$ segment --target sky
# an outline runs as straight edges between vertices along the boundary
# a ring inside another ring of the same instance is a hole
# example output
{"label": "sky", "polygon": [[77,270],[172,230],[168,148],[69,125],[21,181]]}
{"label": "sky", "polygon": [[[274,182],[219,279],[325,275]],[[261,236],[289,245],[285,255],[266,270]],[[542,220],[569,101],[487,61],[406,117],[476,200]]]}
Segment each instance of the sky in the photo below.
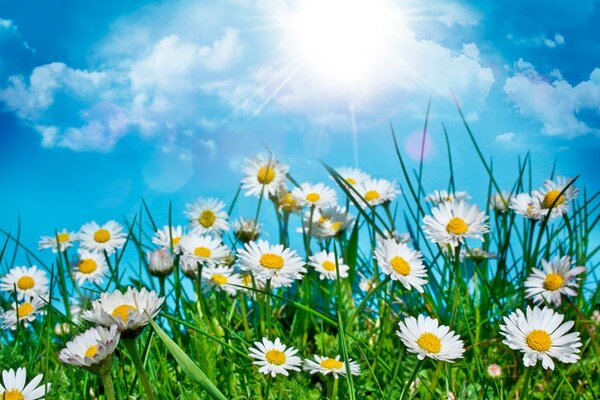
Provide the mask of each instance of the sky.
{"label": "sky", "polygon": [[[429,97],[431,106],[424,160],[424,184],[427,191],[447,187],[449,173],[442,124],[447,126],[458,189],[470,191],[479,202],[487,189],[485,174],[452,101],[456,97],[486,157],[492,160],[498,181],[508,189],[515,178],[518,160],[530,151],[534,187],[543,184],[556,160],[560,175],[580,176],[578,184],[595,193],[600,187],[600,29],[600,1],[567,2],[555,0],[457,1],[325,0],[287,1],[269,0],[173,1],[63,1],[24,2],[0,1],[0,229],[15,232],[20,219],[23,241],[33,248],[40,235],[52,235],[55,229],[76,229],[87,221],[132,218],[145,198],[158,221],[166,222],[169,201],[179,222],[186,203],[196,198],[214,196],[230,201],[238,187],[243,159],[268,148],[291,167],[291,174],[299,181],[328,181],[320,159],[334,166],[357,166],[375,176],[403,181],[391,141],[390,124],[394,126],[403,155],[413,169],[418,163],[423,125]],[[245,199],[235,214],[250,215],[256,200]]]}

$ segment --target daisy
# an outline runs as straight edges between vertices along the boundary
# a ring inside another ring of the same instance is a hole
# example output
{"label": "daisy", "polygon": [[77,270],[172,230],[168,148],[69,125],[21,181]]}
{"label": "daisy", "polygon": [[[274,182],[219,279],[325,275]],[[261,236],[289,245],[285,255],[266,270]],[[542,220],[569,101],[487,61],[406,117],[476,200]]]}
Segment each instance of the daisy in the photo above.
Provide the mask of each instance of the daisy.
{"label": "daisy", "polygon": [[378,285],[379,281],[377,277],[369,278],[363,276],[359,284],[359,288],[364,292],[369,292],[373,289]]}
{"label": "daisy", "polygon": [[497,253],[489,252],[480,248],[469,248],[461,250],[460,255],[461,259],[470,259],[476,263],[480,263],[487,259],[493,259],[497,258]]}
{"label": "daisy", "polygon": [[395,332],[401,339],[409,351],[417,354],[418,359],[423,360],[426,356],[437,360],[451,362],[455,359],[463,357],[464,347],[463,341],[447,326],[439,325],[438,319],[429,318],[419,314],[419,318],[409,317],[399,323],[399,330]]}
{"label": "daisy", "polygon": [[504,191],[500,193],[494,193],[489,200],[489,204],[491,209],[500,214],[505,214],[508,210],[511,198],[511,194]]}
{"label": "daisy", "polygon": [[562,322],[564,318],[563,314],[556,313],[551,309],[545,307],[541,309],[537,306],[533,308],[527,307],[526,313],[518,309],[503,320],[506,325],[500,325],[501,334],[505,337],[504,343],[512,349],[521,351],[524,355],[523,359],[525,367],[535,366],[538,360],[541,360],[544,369],[554,369],[553,357],[564,363],[574,363],[580,358],[578,354],[582,345],[578,332],[567,333],[574,325],[573,321]]}
{"label": "daisy", "polygon": [[502,368],[497,364],[493,363],[489,365],[487,369],[487,373],[490,378],[495,379],[500,378],[502,375]]}
{"label": "daisy", "polygon": [[103,281],[108,271],[106,260],[103,254],[96,252],[91,252],[84,249],[78,249],[79,260],[75,266],[73,271],[74,277],[78,284],[83,284],[88,281],[98,285]]}
{"label": "daisy", "polygon": [[123,227],[115,221],[111,220],[100,226],[94,221],[83,225],[80,229],[78,236],[82,248],[89,251],[100,252],[106,252],[107,254],[111,254],[122,247],[126,241],[126,235],[123,231]]}
{"label": "daisy", "polygon": [[292,189],[292,196],[301,206],[312,206],[319,208],[335,205],[337,198],[337,196],[334,190],[320,182],[314,185],[309,183],[302,183],[300,187]]}
{"label": "daisy", "polygon": [[116,324],[107,329],[101,326],[91,328],[67,342],[65,347],[60,351],[58,356],[61,362],[85,368],[92,368],[104,363],[106,361],[110,361],[112,355],[120,340],[120,333]]}
{"label": "daisy", "polygon": [[148,253],[148,270],[151,275],[160,277],[164,277],[169,275],[173,272],[174,266],[174,258],[170,251],[164,248],[161,248]]}
{"label": "daisy", "polygon": [[242,180],[242,188],[246,191],[245,196],[260,196],[262,192],[265,198],[276,195],[279,187],[285,183],[287,174],[289,170],[288,166],[277,161],[272,155],[259,154],[254,157],[245,160],[245,164],[243,168],[244,177]]}
{"label": "daisy", "polygon": [[53,253],[56,253],[59,249],[62,253],[68,248],[72,246],[77,239],[77,236],[75,232],[70,232],[65,229],[61,230],[63,231],[58,232],[53,236],[42,236],[38,244],[38,248],[41,250],[51,248]]}
{"label": "daisy", "polygon": [[224,232],[229,230],[228,213],[224,211],[225,203],[219,199],[213,198],[206,199],[199,199],[192,203],[186,205],[186,210],[185,214],[188,218],[190,224],[193,228],[195,232],[201,235],[211,233],[219,236]]}
{"label": "daisy", "polygon": [[376,240],[377,240],[378,245],[380,241],[387,239],[392,239],[394,240],[398,243],[409,243],[413,241],[412,237],[410,233],[400,233],[394,230],[393,232],[384,232],[384,234],[383,238],[378,236]]}
{"label": "daisy", "polygon": [[140,290],[130,287],[123,293],[118,290],[111,293],[102,293],[99,299],[91,302],[92,310],[87,310],[82,312],[82,318],[87,321],[107,327],[116,324],[124,337],[136,337],[149,322],[146,312],[152,318],[156,317],[164,300],[164,297],[160,297],[153,291],[149,291],[144,288]]}
{"label": "daisy", "polygon": [[[346,376],[346,367],[343,361],[340,360],[340,355],[338,355],[334,358],[324,357],[317,355],[314,356],[314,361],[310,359],[305,359],[303,369],[313,374],[320,373],[324,375],[332,374],[335,379],[338,379],[338,375]],[[349,359],[348,362],[350,369],[351,375],[360,375],[360,367],[356,362]]]}
{"label": "daisy", "polygon": [[202,270],[202,275],[204,280],[210,288],[214,288],[218,291],[224,291],[233,297],[237,292],[238,286],[242,286],[242,281],[239,274],[234,274],[232,268],[221,266],[217,267],[208,267]]}
{"label": "daisy", "polygon": [[280,212],[287,213],[295,213],[299,211],[302,207],[300,203],[293,197],[291,192],[287,190],[286,186],[282,186],[277,193],[276,203]]}
{"label": "daisy", "polygon": [[179,260],[179,266],[184,275],[191,279],[195,280],[197,278],[199,266],[196,260],[189,257],[184,257]]}
{"label": "daisy", "polygon": [[180,250],[179,243],[184,234],[182,226],[171,226],[171,227],[167,225],[162,228],[157,230],[153,238],[152,239],[152,243],[164,249],[170,250],[172,248],[174,254],[179,254]]}
{"label": "daisy", "polygon": [[[324,250],[309,257],[309,265],[315,269],[320,275],[320,280],[326,279],[333,280],[337,280],[336,265],[336,258],[335,253]],[[337,264],[340,278],[346,278],[348,275],[349,266],[345,265],[342,258],[338,257],[337,260]]]}
{"label": "daisy", "polygon": [[189,258],[204,265],[212,265],[222,263],[229,254],[229,250],[227,246],[221,244],[220,240],[212,238],[211,236],[206,236],[186,235],[181,240],[180,244],[182,252],[186,258]]}
{"label": "daisy", "polygon": [[511,209],[515,212],[531,220],[535,220],[540,219],[541,215],[541,211],[540,207],[539,202],[534,201],[534,198],[530,194],[526,193],[520,193],[510,198],[509,207]]}
{"label": "daisy", "polygon": [[16,372],[12,369],[2,371],[2,376],[3,384],[0,384],[0,398],[4,400],[35,400],[39,399],[43,400],[44,396],[50,391],[51,384],[49,383],[38,386],[41,382],[43,378],[43,374],[40,374],[35,377],[26,385],[26,368],[18,368]]}
{"label": "daisy", "polygon": [[[328,238],[336,236],[346,230],[352,225],[354,218],[346,209],[341,207],[338,204],[320,209],[315,209],[312,216],[312,220],[311,235],[320,238]],[[310,212],[306,212],[304,216],[304,226],[308,227],[311,214]],[[298,232],[302,232],[302,228],[300,228]]]}
{"label": "daisy", "polygon": [[543,270],[532,268],[532,272],[526,280],[524,284],[526,288],[526,298],[532,298],[535,303],[541,303],[546,302],[557,305],[561,305],[561,295],[576,296],[578,285],[576,276],[582,273],[587,269],[583,266],[577,266],[571,269],[573,262],[569,256],[564,256],[560,258],[556,256],[551,261],[541,260]]}
{"label": "daisy", "polygon": [[363,199],[371,206],[375,206],[393,201],[400,192],[397,188],[395,182],[382,179],[370,179],[357,186],[357,189],[362,199],[357,199],[363,208],[365,207]]}
{"label": "daisy", "polygon": [[336,169],[337,174],[347,183],[351,185],[359,185],[372,178],[368,174],[359,169],[355,168],[347,167],[341,167]]}
{"label": "daisy", "polygon": [[255,342],[253,347],[249,348],[250,353],[249,356],[256,359],[253,364],[260,366],[259,372],[266,375],[270,373],[273,378],[278,374],[282,374],[288,376],[290,370],[296,371],[300,371],[301,359],[295,354],[299,351],[292,347],[287,348],[284,344],[281,343],[279,338],[276,338],[274,342],[270,341],[268,338],[264,337],[261,342]]}
{"label": "daisy", "polygon": [[237,239],[245,243],[251,241],[255,240],[259,237],[262,226],[260,223],[256,223],[254,219],[240,218],[234,222],[234,234]]}
{"label": "daisy", "polygon": [[423,228],[427,236],[432,242],[444,245],[449,245],[454,248],[460,243],[464,243],[465,239],[472,238],[483,240],[482,234],[488,232],[488,227],[486,221],[488,217],[475,205],[470,205],[462,201],[455,201],[448,203],[442,203],[431,210],[432,216],[425,216],[423,219],[424,224]]}
{"label": "daisy", "polygon": [[282,245],[272,245],[262,239],[257,242],[251,242],[244,244],[244,249],[238,250],[238,256],[241,270],[252,272],[256,280],[263,281],[271,279],[271,287],[290,286],[293,281],[302,278],[302,274],[306,272],[303,260],[293,250],[286,248]]}
{"label": "daisy", "polygon": [[409,291],[413,286],[418,292],[423,293],[422,285],[427,284],[427,272],[422,261],[422,254],[418,251],[410,249],[405,243],[398,243],[392,239],[380,240],[375,250],[375,256],[378,264],[386,275],[389,275],[392,280],[400,282]]}
{"label": "daisy", "polygon": [[0,290],[5,291],[12,292],[16,289],[18,300],[33,298],[39,296],[46,297],[49,289],[49,281],[46,272],[34,265],[30,267],[20,266],[12,268],[0,281]]}
{"label": "daisy", "polygon": [[579,192],[579,190],[573,185],[569,186],[562,195],[561,193],[565,188],[571,182],[572,178],[557,176],[555,181],[549,179],[545,181],[544,188],[534,191],[533,196],[536,201],[540,206],[540,211],[543,216],[546,216],[552,207],[550,218],[554,218],[562,215],[568,212],[568,208],[569,202],[576,198]]}
{"label": "daisy", "polygon": [[466,200],[471,199],[467,192],[461,191],[450,193],[445,190],[436,190],[425,197],[425,201],[431,203],[435,205],[446,202],[451,202],[455,200]]}
{"label": "daisy", "polygon": [[16,303],[12,302],[12,309],[3,313],[2,318],[2,329],[7,329],[16,330],[17,323],[22,323],[24,328],[36,319],[37,315],[41,313],[45,304],[43,300],[38,297],[35,297],[30,300],[23,301],[17,305]]}

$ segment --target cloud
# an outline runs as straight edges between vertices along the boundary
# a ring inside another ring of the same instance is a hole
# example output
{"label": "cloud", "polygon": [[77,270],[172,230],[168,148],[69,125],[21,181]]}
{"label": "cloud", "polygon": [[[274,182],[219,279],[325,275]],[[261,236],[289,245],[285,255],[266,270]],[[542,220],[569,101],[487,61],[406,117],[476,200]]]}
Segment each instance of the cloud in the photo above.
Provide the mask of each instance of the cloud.
{"label": "cloud", "polygon": [[496,136],[495,141],[499,143],[509,143],[513,142],[516,136],[516,134],[512,132],[505,132],[507,133],[500,134]]}
{"label": "cloud", "polygon": [[552,74],[555,79],[550,81],[539,74],[531,64],[519,59],[515,64],[516,70],[514,75],[506,79],[503,89],[507,96],[519,113],[542,124],[542,133],[547,135],[572,137],[599,131],[597,126],[590,125],[590,121],[597,121],[600,116],[600,68],[595,68],[591,73],[588,80],[583,81],[573,86],[554,71]]}
{"label": "cloud", "polygon": [[468,27],[478,25],[481,19],[481,17],[479,13],[463,4],[457,3],[448,3],[444,4],[439,4],[434,7],[440,12],[438,20],[449,27],[455,26],[456,25],[464,27]]}

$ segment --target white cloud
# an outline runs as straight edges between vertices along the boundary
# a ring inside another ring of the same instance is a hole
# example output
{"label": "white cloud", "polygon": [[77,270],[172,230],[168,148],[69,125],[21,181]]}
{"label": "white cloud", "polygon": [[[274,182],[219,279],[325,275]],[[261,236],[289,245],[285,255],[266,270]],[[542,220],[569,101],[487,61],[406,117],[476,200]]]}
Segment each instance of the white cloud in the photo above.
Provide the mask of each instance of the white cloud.
{"label": "white cloud", "polygon": [[508,143],[513,142],[516,136],[516,134],[512,132],[505,132],[507,133],[500,134],[496,136],[495,140],[499,143]]}
{"label": "white cloud", "polygon": [[479,13],[463,4],[457,3],[448,3],[444,4],[439,4],[434,7],[440,14],[438,18],[439,21],[450,27],[456,25],[464,27],[474,26],[478,24],[481,19],[481,17]]}
{"label": "white cloud", "polygon": [[514,103],[516,109],[523,115],[538,121],[542,124],[542,133],[549,135],[558,135],[571,137],[592,132],[599,132],[597,128],[590,127],[580,116],[581,111],[589,111],[600,116],[600,68],[595,68],[590,75],[589,79],[581,82],[574,86],[555,73],[555,80],[550,82],[538,73],[530,63],[519,60],[519,66],[515,75],[506,79],[503,89],[510,101]]}
{"label": "white cloud", "polygon": [[471,58],[477,61],[481,60],[480,59],[480,53],[479,49],[475,43],[464,43],[462,47],[462,53]]}

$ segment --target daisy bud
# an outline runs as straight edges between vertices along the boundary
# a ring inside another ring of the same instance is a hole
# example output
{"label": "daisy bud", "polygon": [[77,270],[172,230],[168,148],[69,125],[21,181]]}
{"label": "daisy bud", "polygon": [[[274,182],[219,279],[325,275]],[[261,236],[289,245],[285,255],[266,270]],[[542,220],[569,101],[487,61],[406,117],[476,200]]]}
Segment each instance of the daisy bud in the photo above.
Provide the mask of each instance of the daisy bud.
{"label": "daisy bud", "polygon": [[241,218],[234,222],[234,233],[236,238],[242,242],[245,243],[256,240],[260,234],[261,224],[257,224],[253,219],[247,219]]}
{"label": "daisy bud", "polygon": [[66,335],[70,333],[70,328],[69,324],[65,323],[57,323],[54,328],[54,331],[57,336],[62,336]]}
{"label": "daisy bud", "polygon": [[497,364],[493,363],[489,365],[487,369],[487,373],[489,377],[494,379],[499,378],[502,374],[502,370],[500,366]]}
{"label": "daisy bud", "polygon": [[164,249],[158,249],[153,251],[148,254],[149,263],[148,265],[148,269],[151,275],[158,276],[167,276],[172,273],[173,269],[173,255],[168,251]]}

